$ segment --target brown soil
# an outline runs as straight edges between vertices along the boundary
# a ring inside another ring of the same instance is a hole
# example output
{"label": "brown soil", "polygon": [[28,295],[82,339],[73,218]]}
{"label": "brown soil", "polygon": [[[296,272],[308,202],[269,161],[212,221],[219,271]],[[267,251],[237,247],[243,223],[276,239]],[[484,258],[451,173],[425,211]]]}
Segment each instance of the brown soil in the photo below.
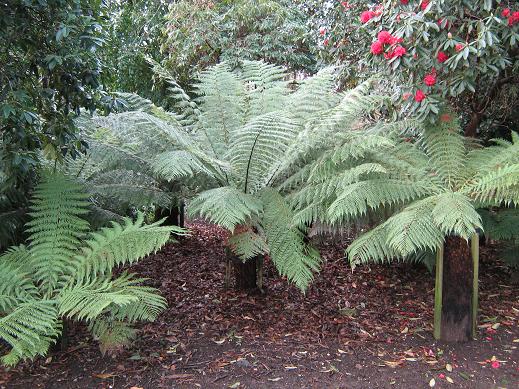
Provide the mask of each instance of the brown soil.
{"label": "brown soil", "polygon": [[436,388],[519,388],[519,287],[511,285],[508,271],[498,263],[491,247],[482,249],[480,327],[478,340],[462,344],[443,344],[432,339],[433,277],[423,268],[408,265],[363,267],[353,270],[345,263],[341,246],[323,244],[323,269],[305,296],[278,277],[270,264],[266,264],[266,295],[248,295],[224,290],[224,233],[218,228],[199,223],[190,224],[193,233],[180,244],[172,245],[140,262],[131,270],[152,279],[151,283],[160,288],[169,301],[169,309],[154,323],[142,325],[137,341],[130,348],[114,356],[103,356],[82,326],[73,327],[68,349],[8,371],[0,370],[0,388],[318,388],[428,388],[432,378]]}

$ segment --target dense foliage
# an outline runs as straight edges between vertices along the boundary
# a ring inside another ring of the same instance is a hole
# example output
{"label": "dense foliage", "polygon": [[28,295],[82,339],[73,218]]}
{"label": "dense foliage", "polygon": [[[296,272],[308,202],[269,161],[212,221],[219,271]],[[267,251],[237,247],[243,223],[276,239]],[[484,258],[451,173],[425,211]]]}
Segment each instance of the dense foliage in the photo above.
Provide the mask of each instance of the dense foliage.
{"label": "dense foliage", "polygon": [[263,60],[285,66],[291,70],[314,71],[315,62],[312,51],[313,38],[309,31],[306,14],[293,1],[281,0],[246,0],[213,2],[204,0],[195,1],[183,0],[173,4],[167,17],[166,36],[162,49],[165,56],[164,65],[173,72],[174,76],[181,85],[188,86],[197,72],[221,61],[226,61],[231,67],[235,67],[243,60]]}

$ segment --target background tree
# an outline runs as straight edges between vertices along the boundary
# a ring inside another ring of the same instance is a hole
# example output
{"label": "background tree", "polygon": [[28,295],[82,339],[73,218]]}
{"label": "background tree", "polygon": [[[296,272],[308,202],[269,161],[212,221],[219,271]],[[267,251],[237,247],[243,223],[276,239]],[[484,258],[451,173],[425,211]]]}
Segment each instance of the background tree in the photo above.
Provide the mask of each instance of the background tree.
{"label": "background tree", "polygon": [[27,208],[28,193],[36,180],[36,169],[42,156],[55,161],[61,161],[66,155],[75,156],[85,150],[86,145],[78,136],[73,120],[81,108],[94,109],[99,97],[99,79],[101,68],[97,51],[102,42],[100,18],[102,11],[101,1],[95,0],[83,1],[69,0],[29,1],[8,0],[0,3],[0,129],[0,241],[0,250],[4,248],[23,221],[24,212]]}
{"label": "background tree", "polygon": [[313,37],[310,33],[306,15],[298,5],[298,2],[283,0],[265,0],[211,1],[201,0],[193,1],[183,0],[173,4],[170,9],[165,30],[166,38],[162,46],[165,57],[163,64],[170,70],[177,81],[184,87],[189,86],[196,72],[222,61],[226,61],[233,68],[243,60],[263,60],[285,66],[292,71],[305,71],[310,72],[315,70],[315,59],[311,49],[314,43]]}
{"label": "background tree", "polygon": [[147,57],[159,62],[162,57],[160,49],[164,39],[163,31],[168,11],[168,1],[160,0],[147,1],[143,0],[122,1],[116,0],[110,0],[106,11],[109,16],[109,22],[106,26],[106,43],[101,50],[100,54],[103,59],[104,70],[102,79],[106,89],[113,91],[134,93],[151,100],[155,103],[163,105],[168,103],[165,89],[154,83],[152,70]]}

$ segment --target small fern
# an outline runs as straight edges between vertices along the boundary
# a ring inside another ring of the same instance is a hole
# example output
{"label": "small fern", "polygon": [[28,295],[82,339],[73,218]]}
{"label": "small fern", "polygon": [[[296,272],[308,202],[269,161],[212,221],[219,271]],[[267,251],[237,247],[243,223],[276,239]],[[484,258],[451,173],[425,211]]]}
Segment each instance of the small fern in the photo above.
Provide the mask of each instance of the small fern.
{"label": "small fern", "polygon": [[60,174],[47,174],[42,182],[36,188],[30,214],[33,219],[27,224],[30,244],[10,249],[0,257],[0,338],[11,347],[9,353],[2,357],[2,364],[11,366],[24,359],[46,354],[47,350],[60,334],[62,318],[86,321],[94,334],[102,343],[101,347],[104,351],[118,343],[127,343],[134,331],[127,325],[142,320],[154,320],[167,304],[154,288],[141,285],[144,281],[126,273],[112,280],[112,270],[117,266],[133,263],[148,254],[157,250],[167,242],[171,232],[182,233],[182,229],[160,226],[160,222],[144,226],[142,214],[134,221],[126,219],[123,224],[114,223],[98,232],[90,233],[88,223],[83,219],[89,208],[88,196],[80,184]]}

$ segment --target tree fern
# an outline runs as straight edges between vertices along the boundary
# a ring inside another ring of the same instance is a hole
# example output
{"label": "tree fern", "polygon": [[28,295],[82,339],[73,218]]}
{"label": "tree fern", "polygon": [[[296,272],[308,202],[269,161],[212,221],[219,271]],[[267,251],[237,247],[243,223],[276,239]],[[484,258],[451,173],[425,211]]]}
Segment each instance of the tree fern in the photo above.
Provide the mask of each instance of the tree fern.
{"label": "tree fern", "polygon": [[0,338],[12,348],[1,360],[6,365],[14,365],[20,360],[45,354],[50,346],[60,334],[62,317],[86,321],[100,341],[104,341],[103,350],[119,341],[126,342],[130,336],[122,336],[124,326],[127,335],[134,332],[126,324],[114,327],[109,320],[130,323],[140,320],[154,320],[165,307],[165,301],[154,288],[141,285],[144,280],[125,274],[112,280],[112,271],[116,266],[132,263],[163,246],[168,240],[171,232],[183,233],[181,229],[160,226],[160,222],[144,226],[142,214],[134,221],[127,219],[122,225],[116,223],[95,233],[89,233],[89,225],[84,219],[89,207],[88,196],[80,185],[71,179],[59,174],[47,174],[35,192],[30,214],[33,219],[28,223],[29,245],[12,248],[0,257]]}

